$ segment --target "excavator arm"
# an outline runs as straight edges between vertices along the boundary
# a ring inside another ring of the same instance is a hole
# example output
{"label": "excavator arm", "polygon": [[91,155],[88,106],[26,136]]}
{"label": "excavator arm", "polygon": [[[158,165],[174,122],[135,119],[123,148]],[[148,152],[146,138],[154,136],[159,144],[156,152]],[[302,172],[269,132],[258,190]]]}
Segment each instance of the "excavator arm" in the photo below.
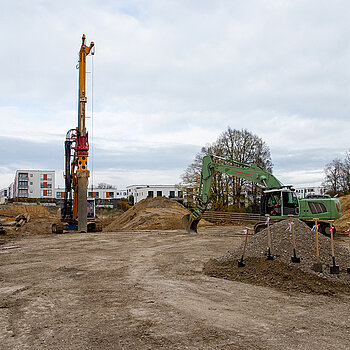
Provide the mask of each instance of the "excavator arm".
{"label": "excavator arm", "polygon": [[234,165],[227,165],[219,163],[215,163],[213,160],[214,156],[208,155],[203,157],[200,183],[197,197],[196,198],[195,207],[191,213],[184,216],[182,220],[183,225],[187,232],[193,234],[197,233],[197,226],[203,215],[203,214],[207,207],[209,200],[212,182],[215,172],[223,173],[247,180],[258,184],[265,188],[273,189],[282,187],[283,185],[276,177],[269,172],[265,171],[255,164],[248,164],[232,161]]}

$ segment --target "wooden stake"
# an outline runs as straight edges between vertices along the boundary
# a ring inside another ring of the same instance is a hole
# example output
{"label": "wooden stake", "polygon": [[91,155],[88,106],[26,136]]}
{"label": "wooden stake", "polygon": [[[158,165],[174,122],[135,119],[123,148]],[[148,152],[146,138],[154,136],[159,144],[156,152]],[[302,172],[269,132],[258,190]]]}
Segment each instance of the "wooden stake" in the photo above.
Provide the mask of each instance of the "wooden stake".
{"label": "wooden stake", "polygon": [[317,218],[315,219],[313,220],[315,220],[315,224],[316,228],[315,227],[316,243],[316,257],[319,258],[319,254],[318,239],[318,228],[317,224],[318,220]]}
{"label": "wooden stake", "polygon": [[334,220],[329,220],[330,224],[331,242],[332,257],[332,261],[333,265],[330,268],[330,273],[333,274],[339,274],[340,270],[339,271],[339,266],[337,266],[335,261],[334,244],[334,237],[333,233],[334,229],[333,224]]}
{"label": "wooden stake", "polygon": [[[296,249],[296,245],[294,231],[294,225],[290,225],[292,226],[291,229],[292,239],[293,247],[294,251]],[[293,219],[293,215],[289,215],[290,219],[290,223],[291,223]]]}
{"label": "wooden stake", "polygon": [[273,260],[274,257],[271,254],[271,237],[269,221],[270,215],[268,214],[264,215],[267,217],[267,227],[268,243],[268,249],[267,260]]}
{"label": "wooden stake", "polygon": [[315,227],[316,245],[316,259],[317,257],[316,263],[313,264],[312,269],[316,272],[322,273],[323,271],[322,263],[321,263],[319,255],[318,238],[318,228],[317,224],[318,220],[316,217],[315,222]]}
{"label": "wooden stake", "polygon": [[291,258],[292,262],[295,263],[300,263],[300,257],[299,259],[296,255],[296,245],[294,231],[294,225],[292,224],[293,222],[293,216],[295,215],[289,215],[290,219],[291,232],[292,236],[293,248],[293,256]]}
{"label": "wooden stake", "polygon": [[334,220],[329,220],[330,224],[331,241],[331,245],[332,257],[334,257],[335,256],[334,251],[334,243],[333,228],[333,224],[332,224]]}

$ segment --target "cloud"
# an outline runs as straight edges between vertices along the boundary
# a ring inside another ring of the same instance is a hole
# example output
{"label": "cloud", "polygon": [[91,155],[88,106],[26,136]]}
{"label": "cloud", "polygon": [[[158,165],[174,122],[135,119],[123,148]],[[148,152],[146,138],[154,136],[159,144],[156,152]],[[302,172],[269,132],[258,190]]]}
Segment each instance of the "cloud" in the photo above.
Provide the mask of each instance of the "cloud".
{"label": "cloud", "polygon": [[[348,149],[349,76],[350,45],[347,40],[350,26],[347,16],[350,6],[347,1],[273,1],[190,1],[120,0],[61,2],[35,0],[28,3],[15,0],[3,2],[1,27],[3,53],[0,57],[2,76],[0,83],[0,136],[11,148],[3,146],[0,167],[6,174],[24,166],[56,169],[61,175],[63,166],[63,143],[66,132],[77,125],[77,57],[82,34],[86,33],[88,42],[95,41],[97,55],[88,58],[87,90],[88,100],[87,125],[89,132],[97,181],[110,182],[119,187],[132,180],[142,182],[178,182],[179,176],[204,144],[213,142],[228,126],[237,129],[247,129],[258,135],[270,146],[275,170],[284,183],[316,183],[321,181],[324,165]],[[7,186],[8,178],[4,175],[0,181],[0,187]]]}

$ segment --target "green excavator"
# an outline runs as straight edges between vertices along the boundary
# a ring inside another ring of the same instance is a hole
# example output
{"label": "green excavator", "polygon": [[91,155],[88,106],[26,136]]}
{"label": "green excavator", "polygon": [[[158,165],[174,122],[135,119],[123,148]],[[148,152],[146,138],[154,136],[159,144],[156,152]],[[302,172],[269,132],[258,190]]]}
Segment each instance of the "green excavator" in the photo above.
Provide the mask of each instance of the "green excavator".
{"label": "green excavator", "polygon": [[[304,221],[311,227],[314,225],[314,220],[318,219],[319,231],[324,234],[329,234],[330,226],[329,220],[334,220],[340,218],[341,214],[341,207],[339,199],[324,195],[315,196],[315,198],[310,198],[298,199],[292,186],[285,186],[272,174],[262,169],[257,164],[247,164],[230,160],[225,161],[233,163],[228,165],[214,162],[215,156],[208,155],[203,157],[202,164],[201,179],[198,194],[195,201],[195,206],[191,213],[184,216],[182,220],[185,230],[189,233],[193,234],[197,233],[197,226],[209,204],[212,181],[215,172],[219,172],[250,181],[260,185],[263,189],[260,204],[260,215],[270,217],[270,224],[284,219],[288,219],[290,215]],[[254,229],[257,232],[265,228],[265,220],[255,224]]]}

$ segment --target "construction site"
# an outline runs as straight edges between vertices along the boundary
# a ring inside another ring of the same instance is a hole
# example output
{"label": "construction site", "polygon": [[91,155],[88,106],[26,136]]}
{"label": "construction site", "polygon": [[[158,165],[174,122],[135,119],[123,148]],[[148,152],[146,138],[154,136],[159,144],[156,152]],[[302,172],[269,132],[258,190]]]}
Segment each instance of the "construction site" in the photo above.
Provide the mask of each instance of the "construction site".
{"label": "construction site", "polygon": [[[86,85],[87,61],[95,52],[95,42],[87,43],[83,34],[79,54],[77,119],[62,138],[63,184],[55,203],[55,172],[31,171],[38,184],[37,199],[27,197],[31,173],[18,172],[12,191],[18,195],[7,199],[0,206],[0,350],[45,349],[55,350],[64,349],[255,349],[259,350],[302,349],[350,349],[350,194],[316,193],[298,197],[294,185],[284,185],[270,167],[256,162],[237,160],[207,152],[199,158],[196,176],[197,184],[191,188],[193,199],[188,206],[184,206],[182,189],[166,185],[135,187],[133,202],[126,197],[132,186],[120,191],[105,188],[104,195],[120,201],[118,208],[97,205],[96,193],[88,188],[92,175],[90,138],[86,120],[88,97]],[[243,210],[245,201],[239,201],[236,207],[227,205],[226,210],[215,210],[212,204],[213,197],[227,196],[231,184],[239,180],[253,190],[242,193],[246,198],[254,196],[256,211]],[[218,184],[217,177],[228,179],[226,189],[220,192],[213,189]],[[52,195],[52,200],[40,201],[39,192]]]}
{"label": "construction site", "polygon": [[[294,229],[297,255],[301,260],[298,265],[291,261],[292,252],[291,233],[288,229],[289,220],[283,220],[271,226],[271,253],[275,258],[270,261],[266,259],[267,228],[255,234],[251,223],[229,223],[218,225],[202,220],[198,227],[198,233],[189,235],[182,226],[181,218],[189,212],[180,204],[164,197],[143,200],[119,216],[100,216],[103,232],[52,234],[50,225],[57,221],[57,209],[47,209],[40,205],[1,205],[0,214],[3,223],[12,221],[20,224],[5,227],[7,232],[0,237],[1,271],[1,349],[151,349],[158,348],[179,349],[183,348],[258,349],[311,349],[317,347],[332,349],[346,349],[350,344],[348,307],[350,295],[350,275],[346,273],[350,263],[348,236],[344,234],[344,221],[334,222],[339,232],[335,237],[334,252],[341,273],[331,275],[332,258],[330,238],[319,234],[319,251],[323,272],[314,272],[312,266],[315,261],[315,235],[304,222],[295,218]],[[247,228],[248,238],[244,259],[245,267],[237,267],[241,257]],[[343,207],[347,214],[348,204],[344,200]]]}

